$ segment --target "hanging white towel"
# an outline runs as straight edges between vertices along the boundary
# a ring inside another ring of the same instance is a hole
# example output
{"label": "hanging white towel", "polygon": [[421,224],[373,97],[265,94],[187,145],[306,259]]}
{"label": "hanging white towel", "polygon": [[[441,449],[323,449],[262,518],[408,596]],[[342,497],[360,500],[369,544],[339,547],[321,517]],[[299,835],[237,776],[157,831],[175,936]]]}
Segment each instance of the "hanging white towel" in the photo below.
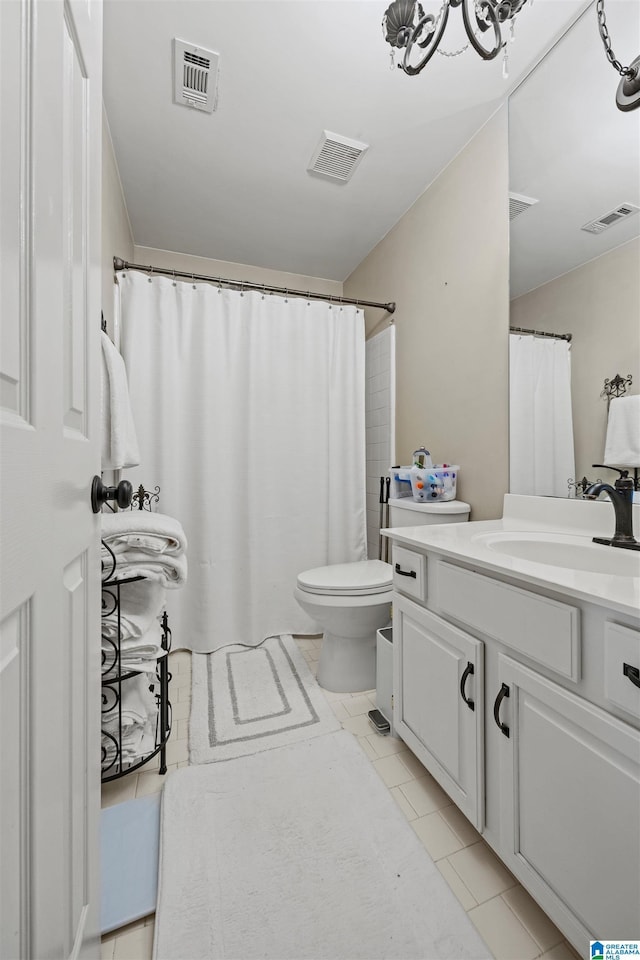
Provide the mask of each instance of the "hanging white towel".
{"label": "hanging white towel", "polygon": [[124,360],[105,332],[101,333],[102,355],[102,379],[101,410],[102,432],[102,470],[115,470],[138,465],[140,461],[139,447],[130,404],[128,385]]}
{"label": "hanging white towel", "polygon": [[640,467],[640,395],[612,399],[610,404],[604,458],[604,464],[621,468]]}

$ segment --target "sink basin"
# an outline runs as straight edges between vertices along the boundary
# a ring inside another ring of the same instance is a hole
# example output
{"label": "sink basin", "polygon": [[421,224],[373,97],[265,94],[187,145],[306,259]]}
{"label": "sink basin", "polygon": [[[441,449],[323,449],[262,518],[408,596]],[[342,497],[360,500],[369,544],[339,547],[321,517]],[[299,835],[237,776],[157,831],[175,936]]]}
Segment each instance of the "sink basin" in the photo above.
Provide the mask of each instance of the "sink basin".
{"label": "sink basin", "polygon": [[640,577],[640,551],[632,551],[595,544],[589,538],[569,535],[526,532],[501,532],[474,536],[473,540],[500,554],[532,562],[616,577]]}

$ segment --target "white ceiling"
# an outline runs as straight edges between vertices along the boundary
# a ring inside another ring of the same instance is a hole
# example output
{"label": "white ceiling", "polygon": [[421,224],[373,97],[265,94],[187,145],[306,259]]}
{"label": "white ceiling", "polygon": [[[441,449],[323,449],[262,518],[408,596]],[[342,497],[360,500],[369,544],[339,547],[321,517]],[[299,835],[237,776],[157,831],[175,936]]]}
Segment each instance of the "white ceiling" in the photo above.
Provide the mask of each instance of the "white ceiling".
{"label": "white ceiling", "polygon": [[[389,68],[389,48],[382,38],[381,21],[387,0],[105,0],[105,104],[136,244],[337,280],[345,279],[480,127],[585,6],[588,0],[538,0],[524,9],[517,20],[516,42],[510,45],[510,78],[503,81],[501,59],[485,63],[471,50],[452,60],[436,54],[420,76],[410,77]],[[220,53],[219,106],[211,115],[172,103],[172,47],[173,36]],[[349,184],[339,184],[307,173],[307,165],[323,129],[371,144]],[[452,9],[441,47],[456,50],[463,44],[460,9]],[[568,68],[553,99],[565,93]],[[439,7],[427,0],[425,9]]]}
{"label": "white ceiling", "polygon": [[[590,7],[509,100],[510,189],[540,201],[511,222],[510,286],[512,299],[601,255],[640,234],[640,212],[596,235],[582,231],[580,227],[628,202],[640,207],[640,109],[622,113],[614,103],[619,77],[605,57],[594,10]],[[614,53],[626,65],[640,54],[640,4],[635,0],[606,0],[605,11]]]}

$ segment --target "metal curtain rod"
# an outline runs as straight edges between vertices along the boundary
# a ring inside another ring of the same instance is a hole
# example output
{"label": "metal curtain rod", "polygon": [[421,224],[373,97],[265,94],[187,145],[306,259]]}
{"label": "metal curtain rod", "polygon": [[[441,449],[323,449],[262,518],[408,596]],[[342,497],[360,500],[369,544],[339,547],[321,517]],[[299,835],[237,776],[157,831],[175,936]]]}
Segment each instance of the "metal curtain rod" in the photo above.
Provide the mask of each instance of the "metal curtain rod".
{"label": "metal curtain rod", "polygon": [[536,330],[518,327],[510,327],[509,330],[514,333],[520,333],[563,340],[568,342],[572,342],[572,334],[559,334]]}
{"label": "metal curtain rod", "polygon": [[141,265],[127,262],[118,257],[113,257],[114,272],[131,269],[149,273],[208,282],[247,289],[253,289],[268,292],[330,302],[383,309],[390,314],[394,314],[396,307],[396,302],[383,303],[350,298],[332,296],[328,294],[323,294],[245,281],[234,280],[191,273],[172,269]]}

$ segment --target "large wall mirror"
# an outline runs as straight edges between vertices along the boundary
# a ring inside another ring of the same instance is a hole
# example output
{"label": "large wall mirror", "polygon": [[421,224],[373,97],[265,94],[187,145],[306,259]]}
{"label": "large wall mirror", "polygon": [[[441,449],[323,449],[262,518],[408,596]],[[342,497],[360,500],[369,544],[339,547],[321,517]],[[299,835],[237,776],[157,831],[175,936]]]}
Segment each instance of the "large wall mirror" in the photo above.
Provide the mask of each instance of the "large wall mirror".
{"label": "large wall mirror", "polygon": [[[544,337],[517,332],[510,333],[510,488],[512,493],[567,497],[576,494],[569,481],[600,478],[611,482],[615,475],[592,467],[603,462],[609,403],[602,395],[605,380],[632,378],[625,386],[629,394],[640,393],[640,109],[622,113],[614,103],[619,77],[607,60],[598,30],[595,0],[509,99],[509,124],[511,220],[510,231],[510,327],[556,335]],[[640,4],[626,0],[606,0],[605,13],[615,55],[626,65],[639,54]]]}

